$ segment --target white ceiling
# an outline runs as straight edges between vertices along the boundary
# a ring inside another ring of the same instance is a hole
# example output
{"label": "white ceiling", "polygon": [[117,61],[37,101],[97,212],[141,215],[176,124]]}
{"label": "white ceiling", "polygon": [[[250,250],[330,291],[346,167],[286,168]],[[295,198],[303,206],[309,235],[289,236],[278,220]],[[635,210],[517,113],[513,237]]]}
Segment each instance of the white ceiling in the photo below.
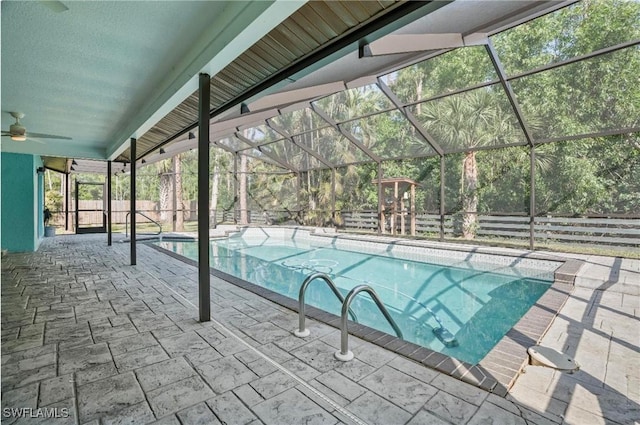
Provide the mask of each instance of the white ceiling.
{"label": "white ceiling", "polygon": [[21,120],[27,131],[71,137],[71,141],[48,139],[39,141],[14,142],[7,137],[2,137],[1,151],[84,158],[111,159],[121,152],[130,137],[139,137],[185,98],[197,89],[198,72],[209,72],[212,76],[302,5],[305,1],[66,1],[67,11],[57,13],[40,1],[1,1],[2,23],[1,128],[6,131],[15,120],[7,112],[16,111],[27,115]]}

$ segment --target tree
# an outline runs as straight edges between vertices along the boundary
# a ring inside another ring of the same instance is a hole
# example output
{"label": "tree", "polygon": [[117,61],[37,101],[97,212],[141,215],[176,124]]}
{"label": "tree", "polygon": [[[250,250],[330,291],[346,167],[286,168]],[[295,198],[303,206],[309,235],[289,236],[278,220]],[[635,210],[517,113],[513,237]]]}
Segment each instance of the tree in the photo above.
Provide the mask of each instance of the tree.
{"label": "tree", "polygon": [[[588,59],[526,75],[520,73],[640,38],[640,2],[613,0],[585,0],[490,37],[505,71],[535,142],[565,137],[589,139],[536,144],[536,212],[540,214],[598,214],[611,212],[637,214],[640,209],[638,133],[594,138],[589,133],[621,131],[640,126],[640,87],[636,82],[640,61],[637,45]],[[446,212],[461,212],[463,236],[472,237],[477,213],[507,212],[530,213],[530,151],[484,46],[459,48],[386,75],[383,80],[444,150]],[[283,169],[259,161],[261,153],[254,149],[245,164],[240,159],[240,209],[288,209],[296,205],[298,196],[309,214],[318,223],[327,221],[331,200],[331,170],[319,171],[326,165],[304,150],[316,152],[328,163],[338,167],[335,176],[336,209],[349,210],[376,209],[378,188],[370,182],[377,177],[377,163],[346,165],[368,160],[367,156],[321,119],[309,107],[269,119],[292,136],[295,143],[263,125],[246,130],[245,137],[264,145],[260,149],[302,171],[299,192],[291,174],[264,174]],[[374,84],[337,93],[313,102],[381,159],[385,177],[409,177],[425,183],[418,193],[419,204],[425,211],[436,211],[439,197],[439,158],[420,133]],[[212,207],[234,203],[230,153],[217,152],[223,160],[211,159]],[[195,199],[195,157],[189,152],[184,154],[183,180],[186,199]],[[462,93],[449,93],[486,83],[492,85]],[[155,190],[140,188],[148,196],[157,196]],[[149,187],[157,187],[158,178],[148,180]],[[518,147],[486,149],[501,145]],[[423,101],[436,95],[438,100]]]}
{"label": "tree", "polygon": [[156,168],[159,179],[159,190],[160,212],[160,220],[163,222],[171,221],[172,199],[172,192],[173,172],[171,164],[172,160],[166,159],[156,163]]}
{"label": "tree", "polygon": [[184,231],[184,215],[183,211],[184,207],[183,202],[182,177],[182,170],[181,166],[182,162],[180,153],[172,157],[173,178],[175,179],[175,193],[171,193],[176,201],[176,217],[175,221],[176,225],[175,231]]}
{"label": "tree", "polygon": [[[636,46],[512,80],[512,86],[521,106],[526,122],[537,116],[541,124],[533,130],[534,140],[579,136],[605,131],[637,127],[640,125],[640,87],[637,83],[637,71],[640,67],[640,57]],[[637,177],[633,167],[637,162],[639,147],[632,142],[638,138],[638,133],[545,144],[536,148],[536,156],[543,152],[548,158],[548,167],[536,174],[536,211],[541,214],[580,214],[627,213],[639,210],[636,197],[637,187],[633,182]],[[607,47],[640,38],[640,2],[585,0],[492,37],[495,47],[508,74],[513,75],[545,65],[569,59]]]}
{"label": "tree", "polygon": [[522,137],[513,121],[513,114],[503,108],[496,94],[491,88],[470,91],[461,95],[447,97],[441,100],[424,105],[420,119],[427,129],[448,149],[457,148],[464,151],[464,156],[462,162],[462,169],[460,194],[462,213],[462,236],[466,239],[474,239],[477,224],[478,198],[478,167],[476,157],[478,147],[506,143],[512,143]]}

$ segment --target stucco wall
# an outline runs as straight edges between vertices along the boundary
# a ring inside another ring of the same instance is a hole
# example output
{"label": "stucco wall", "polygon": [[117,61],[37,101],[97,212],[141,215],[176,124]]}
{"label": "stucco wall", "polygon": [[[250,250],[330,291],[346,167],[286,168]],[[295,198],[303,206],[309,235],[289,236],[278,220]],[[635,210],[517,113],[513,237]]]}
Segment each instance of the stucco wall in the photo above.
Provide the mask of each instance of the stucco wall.
{"label": "stucco wall", "polygon": [[0,156],[1,168],[1,202],[0,207],[1,241],[1,248],[14,252],[35,251],[38,247],[44,232],[42,216],[43,202],[43,174],[35,171],[42,165],[41,158],[32,155],[8,153],[2,152]]}

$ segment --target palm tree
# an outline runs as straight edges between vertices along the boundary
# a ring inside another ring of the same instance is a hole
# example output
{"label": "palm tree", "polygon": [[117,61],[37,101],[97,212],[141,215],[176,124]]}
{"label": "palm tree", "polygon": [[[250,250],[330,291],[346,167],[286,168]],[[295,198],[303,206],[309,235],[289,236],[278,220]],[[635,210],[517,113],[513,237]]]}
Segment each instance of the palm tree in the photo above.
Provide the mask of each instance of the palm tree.
{"label": "palm tree", "polygon": [[[184,230],[183,202],[182,204],[183,193],[181,165],[181,156],[177,155],[169,159],[162,160],[156,163],[156,170],[160,179],[159,183],[160,217],[160,221],[165,222],[172,221],[173,205],[173,199],[175,196],[177,209],[176,216],[176,231],[180,231]],[[175,178],[175,194],[173,182]]]}
{"label": "palm tree", "polygon": [[173,173],[173,177],[175,180],[175,192],[173,195],[176,200],[176,231],[183,231],[184,229],[183,197],[182,182],[182,161],[181,154],[176,154],[172,159]]}
{"label": "palm tree", "polygon": [[420,116],[421,121],[425,127],[443,147],[445,151],[463,150],[462,172],[460,192],[462,212],[462,234],[465,239],[474,239],[477,226],[477,215],[479,198],[478,193],[478,169],[476,159],[477,148],[490,145],[498,145],[512,143],[523,139],[522,131],[516,124],[512,113],[506,108],[502,106],[497,94],[491,87],[448,97],[424,104]]}
{"label": "palm tree", "polygon": [[163,222],[170,222],[171,216],[172,177],[173,177],[171,164],[171,160],[163,160],[156,163],[156,169],[160,179],[159,190],[160,212],[160,220]]}

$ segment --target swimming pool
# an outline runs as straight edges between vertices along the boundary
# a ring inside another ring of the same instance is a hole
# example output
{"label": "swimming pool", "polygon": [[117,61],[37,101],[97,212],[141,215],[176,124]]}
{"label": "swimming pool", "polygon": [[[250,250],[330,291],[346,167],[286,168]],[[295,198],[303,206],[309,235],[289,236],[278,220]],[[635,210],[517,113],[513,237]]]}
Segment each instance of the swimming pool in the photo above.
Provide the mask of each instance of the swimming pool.
{"label": "swimming pool", "polygon": [[[314,272],[328,273],[344,295],[355,286],[366,283],[376,291],[403,333],[405,340],[472,364],[477,364],[545,292],[553,281],[553,272],[559,263],[543,262],[534,268],[525,261],[475,256],[471,259],[468,253],[448,254],[410,246],[393,246],[372,242],[338,240],[328,237],[311,237],[308,232],[251,229],[230,237],[211,241],[211,267],[297,300],[300,286],[305,277]],[[367,294],[355,298],[351,307],[360,323],[390,334],[396,335]],[[321,282],[310,284],[306,296],[307,304],[338,315],[342,306],[330,289]],[[191,259],[197,259],[197,242],[162,241],[155,244]],[[455,337],[455,345],[432,331],[442,326]]]}

